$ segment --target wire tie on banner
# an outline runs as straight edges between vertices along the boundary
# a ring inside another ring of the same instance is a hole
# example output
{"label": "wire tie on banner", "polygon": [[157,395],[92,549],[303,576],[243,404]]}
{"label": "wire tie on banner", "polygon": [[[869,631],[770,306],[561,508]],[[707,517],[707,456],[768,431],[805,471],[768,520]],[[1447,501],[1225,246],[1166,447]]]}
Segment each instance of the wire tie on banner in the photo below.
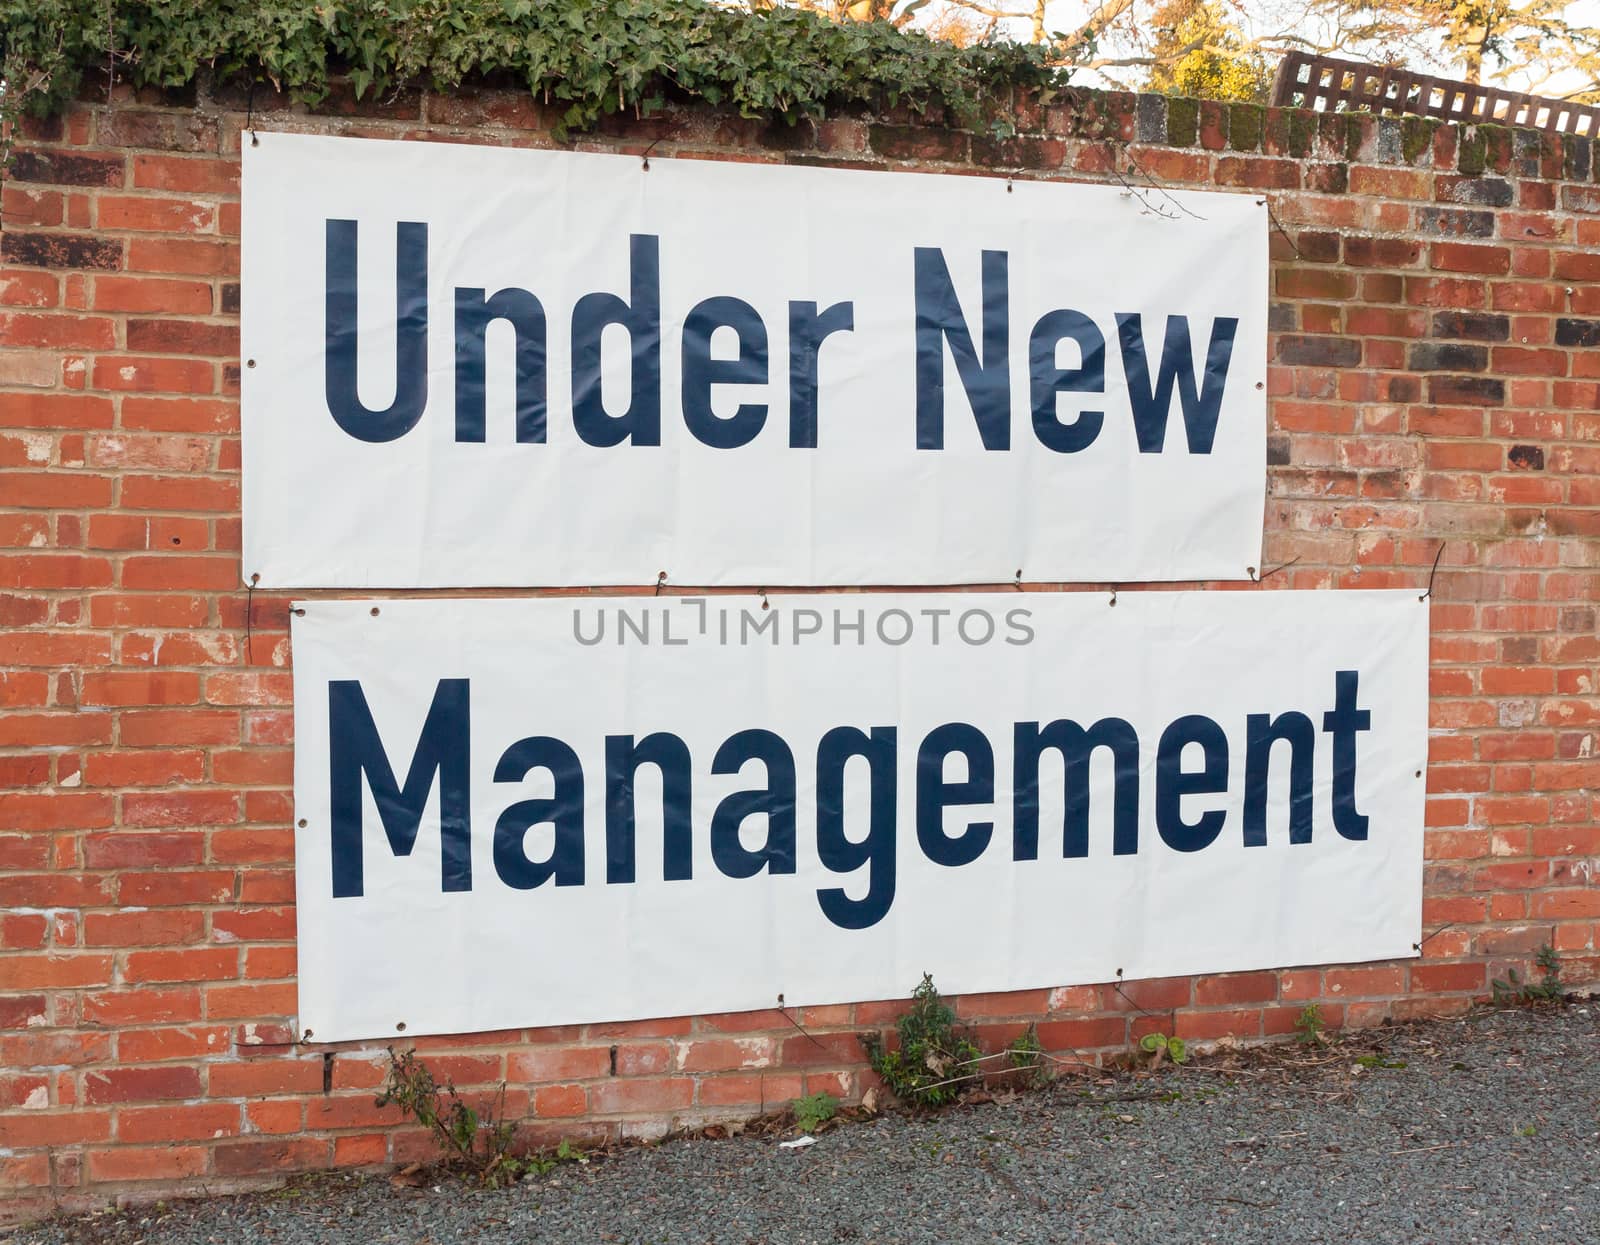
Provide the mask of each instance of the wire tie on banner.
{"label": "wire tie on banner", "polygon": [[1268,198],[1264,197],[1256,201],[1260,205],[1265,206],[1272,226],[1282,235],[1297,258],[1305,258],[1295,239],[1287,230],[1278,218],[1271,203]]}
{"label": "wire tie on banner", "polygon": [[1013,585],[1018,592],[1023,591],[1022,573],[1023,574],[1022,568],[1018,568],[1015,574]]}
{"label": "wire tie on banner", "polygon": [[247,114],[245,128],[251,133],[251,146],[259,146],[259,141],[253,123],[253,101],[257,83],[252,78],[247,95]]}
{"label": "wire tie on banner", "polygon": [[1426,601],[1431,597],[1433,588],[1434,580],[1446,541],[1441,541],[1435,556],[1430,572],[1426,590],[1418,597],[1419,601]]}
{"label": "wire tie on banner", "polygon": [[777,997],[777,1005],[776,1010],[810,1041],[819,1048],[825,1049],[824,1045],[791,1015],[786,1008],[783,994],[779,993]]}
{"label": "wire tie on banner", "polygon": [[648,157],[650,152],[662,139],[658,137],[649,144],[641,156],[642,164],[642,170],[648,172],[650,168],[650,163]]}
{"label": "wire tie on banner", "polygon": [[663,570],[658,573],[655,585],[655,590],[654,595],[660,597],[663,588],[667,581],[668,576],[667,571]]}
{"label": "wire tie on banner", "polygon": [[1283,563],[1262,572],[1258,576],[1255,568],[1247,568],[1251,578],[1255,582],[1259,583],[1271,576],[1297,563],[1302,555],[1297,555]]}
{"label": "wire tie on banner", "polygon": [[1110,598],[1109,603],[1110,607],[1115,607],[1117,603],[1117,589],[1115,585],[1113,585],[1110,590]]}
{"label": "wire tie on banner", "polygon": [[770,609],[770,604],[767,597],[767,590],[765,587],[757,588],[757,593],[761,600],[763,610]]}
{"label": "wire tie on banner", "polygon": [[1423,937],[1420,942],[1412,943],[1413,949],[1420,952],[1423,946],[1434,937],[1443,932],[1456,926],[1457,922],[1449,922],[1437,928]]}
{"label": "wire tie on banner", "polygon": [[1154,1012],[1144,1008],[1128,995],[1123,988],[1123,980],[1124,970],[1119,967],[1116,971],[1117,981],[1111,984],[1116,993],[1121,997],[1136,1011],[1145,1016],[1155,1016]]}
{"label": "wire tie on banner", "polygon": [[247,666],[251,664],[253,653],[253,594],[260,578],[259,573],[252,573],[246,587],[247,595],[245,638],[246,642],[242,659],[242,664]]}

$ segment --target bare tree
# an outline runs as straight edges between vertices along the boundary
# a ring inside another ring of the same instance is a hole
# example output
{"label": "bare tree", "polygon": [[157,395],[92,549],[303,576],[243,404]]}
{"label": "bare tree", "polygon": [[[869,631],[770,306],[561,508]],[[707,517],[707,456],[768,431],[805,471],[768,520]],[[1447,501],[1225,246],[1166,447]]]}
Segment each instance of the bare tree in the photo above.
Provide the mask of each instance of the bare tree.
{"label": "bare tree", "polygon": [[1600,97],[1600,30],[1568,20],[1569,0],[1384,0],[1320,0],[1322,10],[1338,12],[1352,44],[1372,49],[1382,59],[1411,64],[1431,64],[1475,83],[1490,79],[1538,94],[1555,88],[1562,97],[1589,100]]}
{"label": "bare tree", "polygon": [[[1355,59],[1424,67],[1472,81],[1492,80],[1520,90],[1585,101],[1600,99],[1600,30],[1568,18],[1572,0],[1100,0],[1072,30],[1053,30],[1044,0],[793,0],[837,20],[886,21],[900,28],[909,25],[963,46],[998,36],[1019,37],[1047,49],[1052,61],[1093,71],[1118,86],[1244,98],[1258,95],[1273,59],[1291,49],[1350,56]],[[769,7],[776,0],[748,0],[755,7]]]}

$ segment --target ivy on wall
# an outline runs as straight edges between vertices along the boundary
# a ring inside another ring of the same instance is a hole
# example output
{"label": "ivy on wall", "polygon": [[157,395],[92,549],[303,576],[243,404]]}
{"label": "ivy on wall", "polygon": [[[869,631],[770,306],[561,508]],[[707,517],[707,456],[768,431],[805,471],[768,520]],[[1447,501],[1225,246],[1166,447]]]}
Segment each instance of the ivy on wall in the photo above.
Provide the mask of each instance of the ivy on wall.
{"label": "ivy on wall", "polygon": [[331,77],[347,77],[360,97],[372,98],[412,84],[447,93],[469,77],[521,83],[538,99],[561,108],[561,128],[582,129],[612,112],[652,109],[670,98],[702,101],[752,117],[798,121],[842,108],[907,107],[918,113],[946,107],[957,121],[970,124],[1005,102],[1016,88],[1048,88],[1064,77],[1032,46],[1001,42],[960,48],[882,23],[835,23],[805,11],[779,6],[757,12],[683,0],[0,0],[0,116],[49,115],[90,85],[103,84],[108,69],[137,86],[184,88],[201,76],[269,84],[299,103],[314,105],[328,93]]}

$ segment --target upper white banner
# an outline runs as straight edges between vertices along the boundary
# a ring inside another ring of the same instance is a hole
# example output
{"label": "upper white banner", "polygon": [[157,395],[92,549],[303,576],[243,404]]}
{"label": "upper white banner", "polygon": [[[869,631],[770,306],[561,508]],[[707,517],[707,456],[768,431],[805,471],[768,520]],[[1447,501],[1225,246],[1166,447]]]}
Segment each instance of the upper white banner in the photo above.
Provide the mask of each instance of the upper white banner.
{"label": "upper white banner", "polygon": [[1258,563],[1264,504],[1267,228],[1264,203],[1250,195],[634,157],[265,133],[244,148],[242,284],[244,576],[263,586],[407,587],[608,584],[803,585],[1244,579]]}
{"label": "upper white banner", "polygon": [[629,1019],[900,997],[927,971],[956,993],[1410,956],[1420,935],[1429,607],[1408,591],[1121,593],[1028,593],[775,595],[765,610],[752,596],[305,602],[293,622],[300,1026],[319,1041]]}

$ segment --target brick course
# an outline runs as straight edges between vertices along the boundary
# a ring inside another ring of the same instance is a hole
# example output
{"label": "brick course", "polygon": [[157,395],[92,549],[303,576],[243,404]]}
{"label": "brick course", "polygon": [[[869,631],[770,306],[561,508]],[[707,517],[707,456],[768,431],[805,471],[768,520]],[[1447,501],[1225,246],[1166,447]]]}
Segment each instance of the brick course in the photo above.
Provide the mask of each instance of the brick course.
{"label": "brick course", "polygon": [[[237,376],[239,103],[203,95],[192,108],[129,95],[26,128],[4,187],[0,279],[0,1070],[0,1221],[61,1204],[246,1184],[292,1171],[426,1158],[428,1139],[371,1101],[383,1074],[382,1047],[295,1045],[288,597],[240,587]],[[1426,587],[1433,562],[1431,747],[1422,957],[1397,964],[1283,970],[961,998],[959,1009],[994,1044],[1036,1020],[1045,1046],[1091,1058],[1117,1053],[1155,1026],[1200,1039],[1277,1037],[1314,1000],[1335,1025],[1462,1011],[1506,967],[1553,943],[1574,983],[1600,979],[1596,733],[1600,503],[1600,200],[1588,140],[1105,93],[1017,111],[1019,134],[998,140],[891,116],[786,129],[702,111],[609,121],[577,147],[626,153],[1112,182],[1159,203],[1157,183],[1263,191],[1273,211],[1269,473],[1263,588]],[[755,1112],[819,1088],[852,1097],[869,1083],[854,1032],[890,1024],[902,1005],[890,1001],[809,1009],[418,1039],[418,1051],[471,1094],[506,1093],[533,1139],[636,1136]],[[261,127],[414,139],[556,146],[542,109],[524,97],[472,89],[457,99],[405,94],[365,112],[339,93],[326,114],[256,113]]]}

